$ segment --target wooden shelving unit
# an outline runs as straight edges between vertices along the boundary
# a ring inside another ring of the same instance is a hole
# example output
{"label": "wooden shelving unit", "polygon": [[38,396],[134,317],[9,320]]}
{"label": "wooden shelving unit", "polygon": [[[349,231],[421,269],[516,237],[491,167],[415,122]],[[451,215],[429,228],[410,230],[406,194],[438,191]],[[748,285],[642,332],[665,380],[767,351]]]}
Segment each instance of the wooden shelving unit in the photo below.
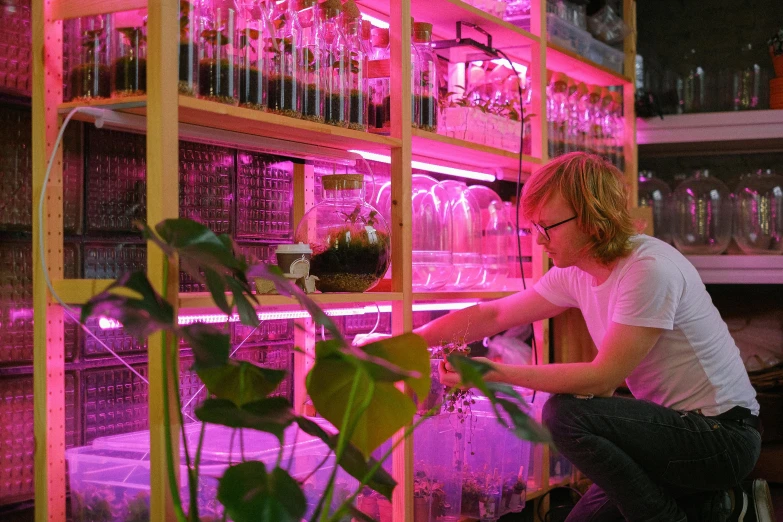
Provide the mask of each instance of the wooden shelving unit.
{"label": "wooden shelving unit", "polygon": [[783,256],[777,255],[694,255],[686,257],[695,266],[705,284],[783,284]]}
{"label": "wooden shelving unit", "polygon": [[[182,96],[177,92],[178,50],[170,35],[178,34],[178,0],[112,0],[33,0],[33,199],[35,206],[43,190],[47,208],[42,222],[34,218],[33,233],[44,232],[43,252],[34,241],[35,353],[36,522],[63,522],[66,518],[63,346],[63,313],[47,290],[39,257],[43,253],[56,292],[68,303],[81,304],[108,286],[109,280],[63,280],[62,161],[55,161],[48,186],[43,186],[47,159],[52,151],[64,112],[86,104],[62,103],[62,19],[143,8],[148,9],[148,96],[92,103],[87,106],[109,109],[118,126],[134,126],[147,135],[147,222],[178,217],[178,173],[177,144],[184,125],[202,132],[218,131],[248,136],[262,144],[276,140],[341,153],[357,149],[390,157],[393,200],[392,222],[402,224],[392,232],[392,291],[360,294],[327,294],[313,296],[325,309],[385,303],[391,307],[393,334],[412,331],[413,302],[465,301],[502,298],[512,291],[413,292],[411,262],[411,160],[516,173],[518,154],[422,131],[411,129],[410,38],[411,17],[433,23],[436,37],[453,39],[456,21],[474,22],[493,34],[493,45],[530,67],[532,82],[532,154],[523,158],[524,171],[528,174],[547,162],[546,103],[546,69],[558,70],[594,84],[623,86],[627,126],[625,152],[628,179],[636,186],[636,155],[633,81],[635,42],[626,42],[626,75],[620,75],[546,42],[545,0],[534,0],[531,12],[531,31],[525,31],[459,0],[360,0],[362,10],[390,21],[392,135],[385,137]],[[170,468],[163,450],[164,396],[177,394],[176,385],[162,380],[162,336],[149,339],[149,392],[151,448],[151,521],[162,522],[175,519],[167,476]],[[395,522],[413,521],[413,442],[407,438],[393,455],[394,475],[399,484],[393,499]],[[146,259],[151,282],[180,311],[212,309],[208,294],[179,294],[175,277],[163,288],[166,259],[152,246]],[[312,203],[313,171],[301,166],[294,171],[294,218],[300,218]],[[540,362],[548,363],[549,321],[534,325]],[[279,296],[259,296],[260,310],[297,309],[293,300]],[[546,271],[550,263],[542,250],[534,244],[532,283]],[[549,484],[547,447],[541,450],[540,484]],[[624,0],[625,20],[635,27],[635,0]],[[303,390],[303,361],[295,362],[296,396]],[[178,469],[178,450],[175,442],[173,469]],[[168,420],[176,429],[179,420],[173,413]],[[528,498],[542,495],[552,486],[546,486]],[[78,119],[95,119],[95,115],[79,114]],[[178,266],[169,265],[168,272],[176,274]]]}

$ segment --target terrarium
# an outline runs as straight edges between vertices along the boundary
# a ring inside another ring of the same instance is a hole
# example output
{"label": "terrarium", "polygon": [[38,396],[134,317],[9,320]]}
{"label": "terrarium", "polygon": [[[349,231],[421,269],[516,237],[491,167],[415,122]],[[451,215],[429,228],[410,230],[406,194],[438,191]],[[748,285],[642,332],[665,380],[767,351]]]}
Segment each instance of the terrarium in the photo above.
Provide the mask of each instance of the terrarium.
{"label": "terrarium", "polygon": [[111,15],[95,15],[69,21],[71,48],[69,63],[68,83],[71,100],[87,100],[99,98],[108,98],[111,94],[111,70],[112,58],[109,37],[111,33]]}
{"label": "terrarium", "polygon": [[416,54],[412,68],[413,75],[412,80],[412,111],[413,127],[432,132],[437,132],[438,94],[437,59],[431,46],[432,30],[432,23],[415,22],[412,29],[412,51]]}
{"label": "terrarium", "polygon": [[146,91],[146,17],[142,16],[142,12],[131,11],[114,13],[114,45],[116,58],[112,64],[113,78],[113,84],[112,91],[114,96],[126,96],[143,95]]}
{"label": "terrarium", "polygon": [[507,250],[509,242],[506,217],[503,203],[498,194],[488,187],[481,185],[475,185],[468,188],[478,204],[481,218],[481,252],[483,268],[483,274],[478,286],[482,288],[488,288],[503,284],[508,274],[508,254]]}
{"label": "terrarium", "polygon": [[451,215],[452,237],[452,251],[453,269],[446,286],[456,289],[466,289],[472,287],[481,282],[483,273],[483,266],[481,246],[481,218],[479,206],[473,195],[467,189],[467,184],[451,180],[447,180],[439,183],[449,196],[449,210]]}
{"label": "terrarium", "polygon": [[685,254],[691,255],[720,254],[728,247],[732,233],[732,204],[730,192],[724,183],[710,175],[708,170],[701,170],[678,185],[673,194],[673,223],[672,234],[674,245]]}
{"label": "terrarium", "polygon": [[280,10],[272,17],[272,22],[276,30],[275,36],[268,41],[268,48],[271,55],[269,81],[268,106],[269,110],[283,115],[300,118],[302,114],[301,110],[302,84],[300,58],[301,35],[302,31],[298,14],[292,0],[280,5]]}
{"label": "terrarium", "polygon": [[268,85],[267,70],[269,66],[270,54],[267,48],[267,43],[274,35],[265,2],[243,2],[238,23],[236,46],[239,82],[238,91],[239,106],[260,110],[267,110]]}
{"label": "terrarium", "polygon": [[324,62],[323,50],[324,46],[323,39],[323,30],[320,11],[316,0],[303,0],[298,14],[302,32],[300,55],[300,63],[302,74],[303,95],[301,102],[302,117],[307,120],[324,123],[324,83],[322,78]]}
{"label": "terrarium", "polygon": [[642,171],[639,173],[638,192],[638,203],[639,207],[647,207],[651,208],[653,216],[653,228],[654,236],[666,242],[671,243],[671,190],[665,182],[658,178],[654,177],[653,171]]}
{"label": "terrarium", "polygon": [[372,288],[384,276],[390,261],[390,239],[387,224],[379,212],[365,201],[363,174],[345,174],[341,175],[326,175],[322,177],[323,200],[307,212],[297,227],[295,241],[309,244],[313,252],[311,260],[310,274],[317,277],[316,288],[323,292],[363,292]]}
{"label": "terrarium", "polygon": [[179,23],[179,30],[178,89],[180,93],[192,96],[196,95],[198,90],[198,80],[199,48],[200,32],[203,21],[201,15],[201,2],[187,0],[180,0]]}
{"label": "terrarium", "polygon": [[361,17],[351,17],[346,13],[345,23],[346,49],[347,50],[345,67],[346,75],[346,92],[348,127],[355,130],[366,131],[368,127],[368,93],[366,71],[367,58],[363,48],[361,37]]}
{"label": "terrarium", "polygon": [[347,104],[346,96],[347,90],[347,69],[349,68],[350,54],[340,15],[340,9],[324,3],[320,8],[322,16],[324,42],[323,52],[328,65],[323,72],[323,77],[325,93],[324,114],[326,123],[348,127]]}
{"label": "terrarium", "polygon": [[760,170],[753,174],[743,177],[735,191],[735,205],[736,213],[734,239],[745,254],[781,254],[783,250],[783,176],[778,175],[769,170],[764,171]]}
{"label": "terrarium", "polygon": [[237,90],[239,82],[238,71],[234,46],[234,38],[236,31],[237,12],[233,0],[213,0],[208,4],[206,26],[200,34],[202,43],[199,64],[199,95],[203,98],[229,104],[237,104]]}

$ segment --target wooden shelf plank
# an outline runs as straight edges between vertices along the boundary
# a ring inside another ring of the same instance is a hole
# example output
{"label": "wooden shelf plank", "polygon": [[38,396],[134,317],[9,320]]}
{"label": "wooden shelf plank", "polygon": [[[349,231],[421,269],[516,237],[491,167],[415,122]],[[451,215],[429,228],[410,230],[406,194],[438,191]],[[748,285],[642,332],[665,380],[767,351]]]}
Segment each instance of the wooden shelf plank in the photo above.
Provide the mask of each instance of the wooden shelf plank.
{"label": "wooden shelf plank", "polygon": [[466,290],[460,291],[413,292],[413,301],[454,301],[465,300],[488,299],[496,299],[513,295],[517,291],[481,290]]}
{"label": "wooden shelf plank", "polygon": [[686,257],[697,269],[702,279],[705,284],[783,284],[783,255],[691,255]]}
{"label": "wooden shelf plank", "polygon": [[141,9],[147,9],[147,0],[58,0],[54,3],[53,10],[54,19],[63,20],[108,13]]}
{"label": "wooden shelf plank", "polygon": [[[75,305],[80,305],[85,303],[94,296],[104,291],[114,281],[109,279],[65,279],[61,280],[53,280],[52,284],[57,294],[65,303]],[[52,298],[50,302],[54,303],[55,302]]]}
{"label": "wooden shelf plank", "polygon": [[554,71],[566,73],[570,77],[591,84],[605,86],[631,85],[630,78],[613,70],[598,64],[574,52],[553,43],[547,42],[547,69]]}

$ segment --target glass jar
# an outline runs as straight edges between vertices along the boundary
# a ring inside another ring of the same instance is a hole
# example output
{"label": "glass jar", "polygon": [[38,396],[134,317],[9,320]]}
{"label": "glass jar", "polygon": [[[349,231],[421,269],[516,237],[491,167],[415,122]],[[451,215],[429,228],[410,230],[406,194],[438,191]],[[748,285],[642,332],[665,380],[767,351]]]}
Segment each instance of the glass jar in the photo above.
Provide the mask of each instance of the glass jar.
{"label": "glass jar", "polygon": [[269,54],[267,44],[274,36],[273,28],[269,19],[268,9],[265,3],[251,0],[244,0],[240,5],[240,13],[237,24],[238,28],[236,40],[236,45],[238,72],[238,101],[240,106],[260,110],[267,110]]}
{"label": "glass jar", "polygon": [[179,57],[178,62],[179,74],[178,89],[181,94],[195,96],[198,91],[198,70],[200,47],[200,35],[204,22],[201,10],[201,1],[180,0],[180,6],[179,19],[180,23],[179,46]]}
{"label": "glass jar", "polygon": [[346,98],[347,106],[346,111],[348,119],[348,127],[354,130],[367,131],[368,107],[368,91],[366,74],[367,58],[363,48],[361,37],[362,18],[345,18],[345,32],[347,49],[346,76]]}
{"label": "glass jar", "polygon": [[447,284],[452,289],[465,289],[470,288],[481,282],[483,275],[483,268],[481,250],[481,218],[479,206],[473,195],[467,189],[467,184],[451,180],[447,180],[440,183],[448,195],[449,199],[449,210],[451,215],[452,233],[452,256],[454,268]]}
{"label": "glass jar", "polygon": [[324,85],[325,91],[324,114],[326,123],[341,126],[348,126],[348,119],[346,114],[347,104],[346,98],[350,52],[340,19],[340,12],[337,8],[321,5],[324,34],[324,55],[329,66],[324,69]]}
{"label": "glass jar", "polygon": [[199,62],[199,96],[209,100],[230,104],[236,104],[238,100],[237,92],[239,84],[238,68],[234,46],[234,39],[236,32],[237,10],[233,0],[211,0],[207,5],[206,10],[207,14],[205,26],[200,35],[202,44],[200,50],[201,54]]}
{"label": "glass jar", "polygon": [[[381,134],[389,134],[391,122],[390,95],[390,78],[378,78],[369,81],[369,101],[368,124],[370,132]],[[390,59],[389,28],[371,28],[371,39],[372,45],[369,60],[386,60]]]}
{"label": "glass jar", "polygon": [[743,177],[735,191],[735,205],[736,213],[734,239],[745,254],[753,255],[762,254],[783,254],[783,176],[778,175],[769,170],[764,171],[760,170],[753,174]]}
{"label": "glass jar", "polygon": [[108,98],[111,94],[111,68],[112,60],[111,51],[112,47],[108,40],[111,33],[111,15],[98,15],[73,19],[68,22],[71,42],[69,59],[68,86],[71,100],[89,100],[99,98]]}
{"label": "glass jar", "polygon": [[732,204],[730,192],[724,183],[709,175],[709,170],[701,170],[678,185],[673,193],[673,221],[672,236],[674,244],[683,254],[691,255],[720,254],[728,247],[732,233]]}
{"label": "glass jar", "polygon": [[414,127],[431,132],[437,132],[438,108],[438,88],[437,59],[431,47],[432,27],[430,23],[417,22],[413,24],[412,43],[412,50],[415,54],[415,59],[412,65],[413,80],[412,89],[412,119]]}
{"label": "glass jar", "polygon": [[413,288],[419,290],[435,290],[444,286],[449,279],[453,269],[452,254],[452,236],[451,217],[448,192],[433,178],[425,175],[415,174],[412,178],[412,272]]}
{"label": "glass jar", "polygon": [[653,171],[639,171],[638,186],[638,203],[639,207],[648,207],[652,209],[653,219],[653,227],[654,237],[671,244],[671,190],[665,182],[655,177]]}
{"label": "glass jar", "polygon": [[113,96],[132,96],[145,94],[146,90],[146,10],[113,13],[113,28],[114,48],[116,57],[112,65],[112,75],[113,83],[112,90]]}
{"label": "glass jar", "polygon": [[482,277],[477,286],[481,288],[490,288],[503,285],[508,274],[508,254],[506,250],[508,245],[505,214],[502,201],[498,194],[488,187],[481,185],[473,185],[467,189],[477,202],[480,211],[481,223],[481,253],[483,268]]}
{"label": "glass jar", "polygon": [[302,30],[297,12],[294,6],[294,0],[289,0],[279,6],[272,23],[277,29],[276,36],[269,41],[269,49],[273,56],[270,64],[268,104],[268,110],[291,117],[301,118],[302,76],[300,61],[301,36]]}
{"label": "glass jar", "polygon": [[363,174],[345,174],[341,175],[326,175],[322,177],[323,199],[305,214],[295,233],[295,242],[308,243],[313,251],[311,261],[310,274],[318,277],[316,288],[323,292],[364,292],[375,286],[385,273],[390,261],[390,243],[389,232],[386,222],[375,208],[365,202]]}
{"label": "glass jar", "polygon": [[302,85],[303,93],[301,110],[304,119],[317,122],[324,123],[324,93],[323,70],[325,63],[323,57],[324,44],[323,39],[323,29],[320,14],[316,0],[304,0],[299,11],[299,20],[302,27],[302,40],[300,60],[302,75]]}

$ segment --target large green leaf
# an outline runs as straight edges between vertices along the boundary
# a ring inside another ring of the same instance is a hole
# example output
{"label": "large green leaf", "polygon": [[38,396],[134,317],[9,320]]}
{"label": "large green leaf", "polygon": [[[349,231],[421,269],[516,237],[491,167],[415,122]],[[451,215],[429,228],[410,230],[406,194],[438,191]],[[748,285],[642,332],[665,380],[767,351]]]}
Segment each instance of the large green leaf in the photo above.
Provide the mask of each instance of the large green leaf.
{"label": "large green leaf", "polygon": [[430,389],[431,374],[430,363],[430,357],[426,341],[416,334],[408,333],[363,346],[364,351],[369,354],[382,359],[404,370],[418,372],[421,376],[417,378],[403,376],[400,372],[393,371],[387,366],[381,366],[374,362],[368,362],[366,367],[373,378],[379,381],[389,381],[393,382],[404,380],[420,398],[427,395]]}
{"label": "large green leaf", "polygon": [[[356,366],[341,356],[332,355],[326,358],[316,359],[316,363],[307,378],[307,389],[318,412],[335,426],[341,427],[346,413],[355,414],[358,410],[361,402],[371,394],[370,378],[366,372],[362,372],[358,386],[358,392],[352,410],[348,412],[348,401],[354,378],[358,370]],[[377,382],[374,387],[367,410],[359,418],[350,440],[366,458],[378,447],[398,430],[411,421],[416,409],[412,400],[389,382]]]}
{"label": "large green leaf", "polygon": [[122,324],[128,333],[141,341],[153,333],[160,330],[172,331],[175,327],[174,320],[175,315],[172,306],[157,293],[149,282],[145,273],[140,270],[122,275],[104,291],[90,299],[82,308],[81,317],[82,323],[90,316],[101,316],[115,320]]}
{"label": "large green leaf", "polygon": [[229,467],[220,480],[218,490],[218,500],[224,505],[227,515],[235,522],[300,522],[306,511],[306,500],[297,482],[285,470],[276,467],[268,474],[263,462],[251,461]]}
{"label": "large green leaf", "polygon": [[512,422],[515,434],[518,438],[535,442],[549,442],[551,438],[547,430],[524,412],[517,403],[507,399],[495,396],[495,402],[504,409],[509,416]]}
{"label": "large green leaf", "polygon": [[229,362],[230,342],[230,336],[212,325],[201,323],[195,323],[190,325],[184,326],[180,329],[180,333],[183,338],[192,349],[195,361],[193,369],[200,370],[225,366]]}
{"label": "large green leaf", "polygon": [[291,404],[284,397],[273,397],[245,404],[240,408],[231,401],[224,399],[207,399],[195,412],[198,419],[205,422],[227,426],[233,428],[248,428],[273,434],[283,443],[284,430],[294,421],[295,417]]}
{"label": "large green leaf", "polygon": [[218,398],[230,400],[238,406],[264,399],[275,389],[286,375],[286,371],[262,368],[245,361],[232,361],[223,366],[209,368],[197,369],[197,373],[211,394]]}

